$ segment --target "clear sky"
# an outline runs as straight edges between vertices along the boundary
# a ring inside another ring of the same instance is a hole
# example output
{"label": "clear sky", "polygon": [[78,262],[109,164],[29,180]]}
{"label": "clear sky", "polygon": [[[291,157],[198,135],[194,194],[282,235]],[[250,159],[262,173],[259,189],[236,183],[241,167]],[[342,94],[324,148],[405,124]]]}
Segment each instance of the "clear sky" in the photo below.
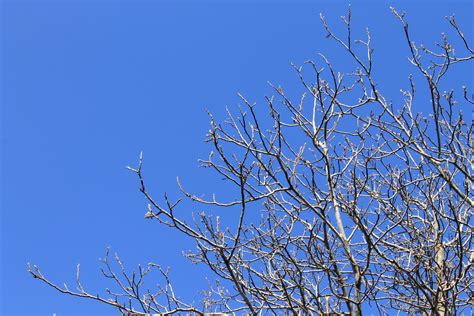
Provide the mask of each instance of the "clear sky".
{"label": "clear sky", "polygon": [[[143,149],[145,160],[144,171],[151,190],[158,196],[166,190],[172,196],[178,196],[175,179],[178,175],[188,189],[199,194],[222,191],[219,177],[198,167],[198,159],[207,157],[210,147],[202,142],[209,127],[206,108],[222,119],[225,106],[234,107],[239,103],[237,91],[263,106],[264,96],[272,93],[266,82],[271,81],[297,94],[302,90],[289,62],[300,64],[322,52],[343,72],[351,69],[346,55],[325,37],[318,16],[322,11],[337,32],[343,32],[339,17],[346,14],[348,3],[341,1],[214,1],[40,1],[2,0],[1,5],[1,125],[1,266],[0,315],[118,315],[115,310],[94,302],[64,296],[36,281],[26,271],[27,262],[39,265],[44,273],[60,284],[65,281],[73,284],[76,263],[81,263],[84,285],[93,292],[105,288],[107,283],[100,275],[98,259],[108,246],[122,257],[128,267],[153,261],[172,268],[171,275],[181,296],[197,300],[199,290],[206,287],[204,268],[190,265],[180,254],[194,246],[176,233],[144,219],[146,202],[139,192],[137,180],[124,166],[136,164],[139,152]],[[407,50],[400,25],[390,12],[389,4],[407,12],[415,41],[430,44],[449,28],[444,16],[455,13],[468,38],[472,38],[472,1],[412,1],[408,2],[352,1],[354,32],[361,35],[368,25],[375,47],[375,75],[382,89],[396,100],[400,88],[407,87],[406,76],[415,70],[406,62]],[[465,75],[463,81],[451,79],[453,84],[472,86],[472,68],[455,70]],[[185,214],[200,210],[191,207],[180,210]]]}

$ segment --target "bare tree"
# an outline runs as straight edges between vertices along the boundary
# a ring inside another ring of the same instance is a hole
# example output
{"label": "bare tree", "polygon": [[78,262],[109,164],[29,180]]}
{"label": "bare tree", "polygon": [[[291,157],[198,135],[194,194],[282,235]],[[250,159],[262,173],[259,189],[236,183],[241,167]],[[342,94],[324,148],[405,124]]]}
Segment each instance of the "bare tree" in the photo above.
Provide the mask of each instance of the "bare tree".
{"label": "bare tree", "polygon": [[[35,265],[28,269],[33,276],[63,293],[92,299],[116,307],[123,313],[181,313],[202,314],[206,312],[261,314],[325,315],[336,314],[360,315],[369,310],[384,314],[402,311],[411,314],[434,315],[454,315],[468,309],[473,302],[473,267],[474,261],[472,216],[474,204],[472,193],[472,122],[466,121],[461,107],[474,103],[464,86],[460,93],[441,90],[441,84],[451,68],[474,59],[473,50],[453,17],[446,17],[461,47],[456,51],[444,34],[433,49],[414,44],[404,15],[392,9],[394,15],[401,23],[408,46],[409,60],[425,82],[418,83],[410,76],[398,102],[392,103],[385,99],[373,75],[373,52],[369,30],[365,39],[353,40],[351,30],[351,11],[343,20],[348,29],[343,36],[334,33],[322,15],[321,20],[329,38],[338,43],[354,62],[355,70],[343,74],[335,71],[323,54],[319,63],[308,61],[304,67],[293,66],[306,92],[297,101],[287,97],[283,88],[272,85],[276,96],[266,98],[269,116],[262,118],[257,114],[256,105],[241,97],[244,107],[236,114],[229,112],[223,125],[212,119],[207,141],[215,148],[201,165],[214,171],[238,189],[238,198],[232,201],[206,200],[186,191],[179,183],[183,196],[175,201],[165,196],[161,203],[147,190],[142,169],[142,155],[136,168],[128,167],[139,178],[140,190],[149,202],[146,218],[176,230],[195,241],[197,250],[186,254],[192,263],[205,265],[216,276],[216,283],[203,293],[202,305],[196,306],[182,301],[174,291],[167,271],[153,263],[129,275],[118,257],[110,261],[108,251],[103,262],[103,275],[114,282],[119,292],[108,290],[105,296],[90,294],[82,285],[77,271],[77,290],[71,290],[49,281]],[[219,217],[200,213],[192,224],[177,216],[175,211],[183,199],[211,206],[215,209],[228,208],[239,212],[238,222],[231,227],[222,227]],[[155,292],[143,288],[144,279],[154,269],[163,276],[164,286]],[[416,113],[417,103],[430,103],[431,113]],[[259,222],[254,223],[256,216],[250,214],[260,212]],[[429,99],[415,98],[428,92]],[[361,55],[357,47],[365,48]]]}

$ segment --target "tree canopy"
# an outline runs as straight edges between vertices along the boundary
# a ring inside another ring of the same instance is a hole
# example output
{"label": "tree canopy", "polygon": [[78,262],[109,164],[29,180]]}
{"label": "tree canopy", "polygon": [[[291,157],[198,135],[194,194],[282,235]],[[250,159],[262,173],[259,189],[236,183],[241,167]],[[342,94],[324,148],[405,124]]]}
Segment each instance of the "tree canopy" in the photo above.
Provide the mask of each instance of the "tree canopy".
{"label": "tree canopy", "polygon": [[[472,124],[463,113],[473,101],[466,87],[442,88],[443,80],[457,64],[468,65],[474,58],[474,52],[454,17],[446,18],[459,47],[455,48],[446,34],[431,48],[415,44],[405,15],[392,9],[395,18],[399,20],[407,43],[408,60],[416,70],[418,77],[410,75],[397,101],[389,101],[379,89],[374,73],[372,40],[369,30],[364,39],[354,39],[351,30],[351,10],[342,20],[346,27],[346,34],[336,34],[322,15],[321,20],[327,36],[352,58],[354,69],[342,71],[336,69],[324,55],[301,66],[294,65],[296,76],[306,91],[297,100],[289,96],[283,87],[272,85],[274,96],[266,97],[267,116],[263,118],[256,104],[241,96],[243,106],[234,111],[227,110],[227,119],[221,124],[210,115],[211,126],[206,139],[214,148],[201,164],[235,187],[239,194],[235,200],[206,199],[189,192],[178,183],[184,196],[156,198],[146,187],[142,154],[137,165],[129,168],[138,178],[140,190],[148,201],[145,218],[175,230],[195,241],[196,250],[185,254],[192,263],[206,266],[215,277],[215,282],[204,291],[200,305],[183,301],[174,291],[167,269],[153,263],[128,274],[119,257],[110,257],[108,251],[103,261],[103,275],[114,283],[117,290],[109,290],[102,296],[91,293],[81,284],[78,266],[76,291],[53,283],[34,265],[28,269],[33,276],[63,293],[99,301],[117,308],[123,313],[209,313],[321,315],[340,314],[361,315],[368,310],[390,315],[394,310],[426,315],[454,315],[466,310],[472,303],[474,251],[472,247],[474,200],[472,194]],[[220,209],[229,209],[239,214],[237,222],[224,227],[218,215],[200,212],[190,221],[176,214],[183,199]],[[162,286],[155,290],[143,288],[144,280],[153,269],[162,275]],[[430,104],[430,113],[418,112],[418,103]]]}

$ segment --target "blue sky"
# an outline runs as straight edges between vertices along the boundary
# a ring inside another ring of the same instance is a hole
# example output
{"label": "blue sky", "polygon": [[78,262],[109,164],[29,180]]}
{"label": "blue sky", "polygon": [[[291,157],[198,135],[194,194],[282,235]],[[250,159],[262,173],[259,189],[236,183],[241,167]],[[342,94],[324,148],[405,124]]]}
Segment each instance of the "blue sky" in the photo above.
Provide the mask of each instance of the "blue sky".
{"label": "blue sky", "polygon": [[[219,177],[198,168],[198,159],[207,157],[210,147],[202,142],[209,127],[206,108],[222,119],[226,105],[233,108],[240,103],[236,93],[240,92],[248,99],[263,105],[264,96],[272,93],[266,81],[280,84],[296,95],[302,90],[289,62],[300,64],[323,51],[341,72],[351,70],[346,55],[325,37],[318,16],[322,11],[337,32],[343,32],[339,17],[346,14],[347,3],[342,1],[273,2],[147,1],[19,1],[3,0],[1,10],[2,57],[1,72],[1,161],[1,264],[0,315],[116,315],[116,311],[97,303],[64,296],[33,280],[26,270],[27,261],[39,265],[44,273],[60,284],[74,281],[75,265],[81,263],[84,285],[93,292],[107,287],[100,275],[98,259],[108,246],[122,257],[128,267],[153,261],[172,268],[172,277],[181,296],[197,300],[199,290],[206,287],[205,269],[190,265],[180,253],[194,245],[174,232],[143,219],[146,203],[139,192],[137,180],[124,166],[136,164],[139,152],[143,149],[145,160],[144,171],[151,191],[160,196],[165,190],[172,196],[177,196],[176,175],[187,188],[199,194],[216,192],[231,196],[234,192],[223,192]],[[354,1],[352,5],[355,34],[361,34],[368,25],[375,47],[375,76],[388,96],[398,97],[399,89],[407,86],[406,76],[415,70],[406,62],[407,50],[400,25],[390,12],[389,4],[407,12],[415,41],[429,44],[440,38],[440,32],[450,29],[442,17],[455,13],[468,38],[472,38],[472,4],[468,1],[420,1],[415,4],[408,2]],[[453,84],[472,86],[472,69],[457,69],[464,81],[450,79]],[[191,207],[182,210],[184,216],[199,210]]]}

